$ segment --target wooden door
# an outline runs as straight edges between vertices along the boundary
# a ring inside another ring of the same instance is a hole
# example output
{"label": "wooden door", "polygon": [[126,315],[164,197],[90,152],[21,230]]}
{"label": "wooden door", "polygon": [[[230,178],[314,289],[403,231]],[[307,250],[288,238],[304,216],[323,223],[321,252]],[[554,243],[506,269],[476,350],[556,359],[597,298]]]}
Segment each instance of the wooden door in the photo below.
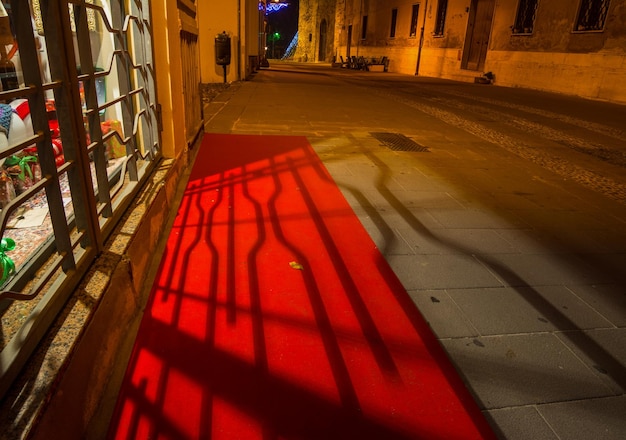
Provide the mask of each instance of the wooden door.
{"label": "wooden door", "polygon": [[487,53],[493,15],[494,10],[495,0],[472,0],[471,4],[462,62],[462,68],[470,70],[475,70],[479,71],[483,69]]}

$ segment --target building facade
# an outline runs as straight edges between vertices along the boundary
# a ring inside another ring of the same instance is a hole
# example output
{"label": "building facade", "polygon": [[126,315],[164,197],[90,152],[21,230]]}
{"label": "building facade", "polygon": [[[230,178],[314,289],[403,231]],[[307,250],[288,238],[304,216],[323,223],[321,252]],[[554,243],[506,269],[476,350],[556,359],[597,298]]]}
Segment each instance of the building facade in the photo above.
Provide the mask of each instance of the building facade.
{"label": "building facade", "polygon": [[532,88],[616,102],[626,102],[626,25],[626,0],[336,0],[335,52],[337,56],[389,57],[389,71],[465,81],[472,81],[488,72],[495,83],[503,86]]}
{"label": "building facade", "polygon": [[[218,3],[205,1],[197,1],[199,37],[201,83],[215,83],[224,82],[224,69],[226,72],[225,82],[229,82],[244,80],[258,67],[260,59],[264,53],[263,19],[265,11],[265,0],[239,0],[235,1]],[[230,40],[230,61],[227,65],[217,64],[216,59],[216,37],[221,34],[226,34]]]}
{"label": "building facade", "polygon": [[336,54],[334,41],[337,4],[336,0],[300,0],[299,5],[298,36],[298,41],[296,51],[294,57],[294,61],[307,62],[330,62]]}

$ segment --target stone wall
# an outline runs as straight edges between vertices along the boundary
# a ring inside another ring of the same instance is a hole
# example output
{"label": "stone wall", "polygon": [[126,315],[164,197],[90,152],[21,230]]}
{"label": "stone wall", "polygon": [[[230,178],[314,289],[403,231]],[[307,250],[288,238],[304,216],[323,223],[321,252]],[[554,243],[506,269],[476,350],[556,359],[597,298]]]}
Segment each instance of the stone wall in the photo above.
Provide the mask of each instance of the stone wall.
{"label": "stone wall", "polygon": [[331,62],[335,53],[335,17],[338,2],[335,0],[300,0],[299,11],[298,31],[299,33],[298,44],[294,58],[296,61],[305,62]]}

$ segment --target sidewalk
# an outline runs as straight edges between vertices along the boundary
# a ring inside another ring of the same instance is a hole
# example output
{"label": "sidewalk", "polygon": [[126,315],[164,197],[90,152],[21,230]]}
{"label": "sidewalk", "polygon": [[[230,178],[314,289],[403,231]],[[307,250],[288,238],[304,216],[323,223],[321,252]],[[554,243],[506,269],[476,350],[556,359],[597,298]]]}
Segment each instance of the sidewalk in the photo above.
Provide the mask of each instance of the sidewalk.
{"label": "sidewalk", "polygon": [[176,216],[137,336],[109,429],[109,438],[130,439],[165,437],[176,439],[311,439],[412,440],[418,438],[479,440],[496,439],[491,429],[425,321],[310,146],[303,136],[269,136],[205,134]]}
{"label": "sidewalk", "polygon": [[[424,80],[414,89],[415,78],[370,73],[368,78],[324,67],[277,65],[258,73],[254,80],[233,86],[205,107],[206,131],[220,133],[305,135],[429,323],[499,436],[508,439],[621,439],[626,437],[626,274],[626,206],[623,202],[625,173],[622,165],[590,158],[582,148],[565,151],[558,133],[568,132],[568,145],[591,145],[590,137],[610,148],[619,148],[625,134],[614,127],[615,105],[587,102],[585,110],[607,108],[607,115],[582,125],[583,115],[574,104],[558,119],[556,109],[573,100],[530,91],[485,89],[436,80]],[[400,133],[419,145],[412,151],[392,151],[371,133]],[[377,88],[371,88],[373,75],[383,75]],[[519,124],[519,130],[508,127],[506,118]],[[456,111],[463,106],[471,109],[467,116]],[[614,149],[615,158],[624,153]]]}

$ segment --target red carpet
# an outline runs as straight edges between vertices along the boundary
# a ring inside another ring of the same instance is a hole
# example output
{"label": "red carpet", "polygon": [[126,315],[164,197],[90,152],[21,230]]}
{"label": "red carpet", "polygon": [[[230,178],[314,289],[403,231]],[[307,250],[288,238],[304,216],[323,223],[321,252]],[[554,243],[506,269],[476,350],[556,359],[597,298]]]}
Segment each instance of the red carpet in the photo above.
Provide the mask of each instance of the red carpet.
{"label": "red carpet", "polygon": [[110,428],[110,438],[123,439],[449,439],[493,438],[493,434],[426,324],[304,137],[217,135],[205,135],[176,218],[140,330]]}

